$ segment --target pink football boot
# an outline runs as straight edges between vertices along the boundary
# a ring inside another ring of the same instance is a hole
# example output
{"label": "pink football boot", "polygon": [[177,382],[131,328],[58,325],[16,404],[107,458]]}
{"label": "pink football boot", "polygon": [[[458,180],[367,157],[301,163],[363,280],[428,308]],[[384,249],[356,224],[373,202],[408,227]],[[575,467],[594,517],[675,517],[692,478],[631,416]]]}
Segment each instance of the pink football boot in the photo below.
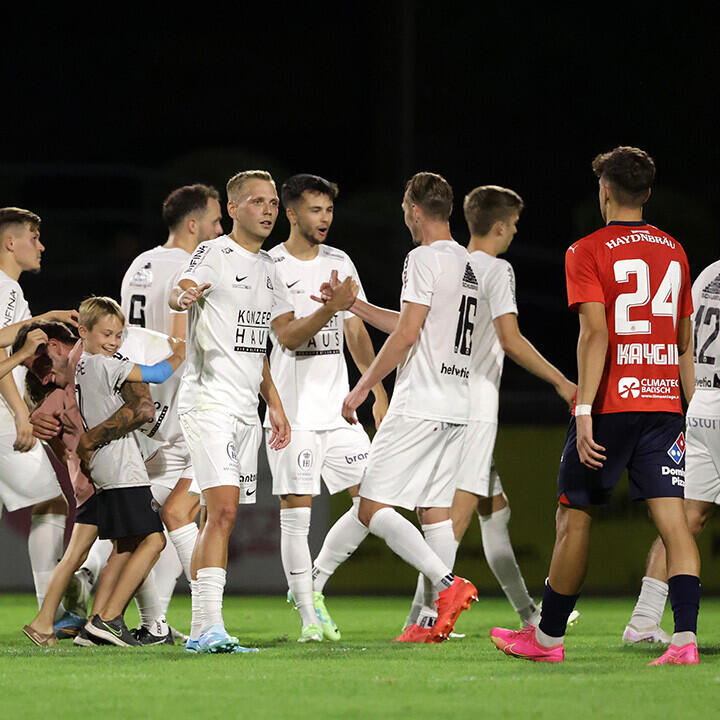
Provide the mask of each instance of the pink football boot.
{"label": "pink football boot", "polygon": [[699,655],[696,643],[689,643],[681,646],[671,644],[665,652],[657,659],[648,664],[652,666],[663,665],[692,665],[699,664]]}
{"label": "pink football boot", "polygon": [[491,639],[498,649],[512,657],[517,657],[538,662],[564,662],[564,645],[562,644],[547,648],[538,643],[535,636],[535,629],[532,625],[518,631],[501,628],[493,628],[490,633]]}

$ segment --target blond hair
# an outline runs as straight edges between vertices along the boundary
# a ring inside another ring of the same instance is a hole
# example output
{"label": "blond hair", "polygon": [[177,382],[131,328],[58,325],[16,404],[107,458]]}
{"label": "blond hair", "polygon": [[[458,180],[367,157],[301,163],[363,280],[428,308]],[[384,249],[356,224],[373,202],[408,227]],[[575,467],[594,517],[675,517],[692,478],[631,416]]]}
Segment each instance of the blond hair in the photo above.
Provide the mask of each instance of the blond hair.
{"label": "blond hair", "polygon": [[118,303],[112,298],[100,296],[93,296],[84,300],[79,307],[79,325],[91,330],[97,322],[101,320],[104,316],[110,315],[118,318],[123,327],[125,324],[125,317]]}
{"label": "blond hair", "polygon": [[239,172],[236,174],[227,182],[226,189],[228,200],[236,199],[243,185],[248,181],[252,179],[256,179],[268,181],[274,185],[274,181],[270,172],[259,170],[248,170]]}

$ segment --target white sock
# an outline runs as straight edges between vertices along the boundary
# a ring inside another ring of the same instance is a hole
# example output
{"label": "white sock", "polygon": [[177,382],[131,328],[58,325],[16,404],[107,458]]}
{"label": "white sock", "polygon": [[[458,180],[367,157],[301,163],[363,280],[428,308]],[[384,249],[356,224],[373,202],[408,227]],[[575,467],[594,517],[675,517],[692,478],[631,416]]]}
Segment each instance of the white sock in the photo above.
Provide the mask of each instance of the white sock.
{"label": "white sock", "polygon": [[433,627],[437,618],[437,612],[432,608],[427,607],[423,607],[418,615],[417,620],[417,625],[422,628]]}
{"label": "white sock", "polygon": [[696,634],[691,631],[684,631],[682,632],[677,632],[673,633],[671,640],[671,644],[676,646],[681,647],[689,643],[693,643],[697,644],[697,639]]}
{"label": "white sock", "polygon": [[523,621],[528,620],[537,609],[527,590],[525,582],[515,558],[508,529],[508,523],[511,515],[509,505],[500,510],[479,518],[484,552],[488,564],[513,608],[516,612],[528,615],[527,617],[520,616]]}
{"label": "white sock", "polygon": [[63,556],[65,524],[67,519],[65,515],[55,514],[44,514],[40,515],[32,515],[30,532],[28,539],[28,550],[39,609],[42,605],[52,573],[59,560]]}
{"label": "white sock", "polygon": [[563,644],[564,640],[564,636],[560,637],[556,637],[550,636],[545,633],[537,626],[535,629],[535,636],[538,643],[542,646],[547,648],[557,646],[555,645]]}
{"label": "white sock", "polygon": [[[448,519],[439,523],[425,524],[421,526],[427,544],[448,567],[453,568],[459,544],[454,536],[452,520]],[[423,601],[426,608],[432,608],[438,595],[437,588],[428,578],[424,578],[424,594]]]}
{"label": "white sock", "polygon": [[153,624],[162,617],[164,620],[164,614],[156,582],[155,572],[154,567],[148,574],[146,578],[136,591],[135,596],[135,601],[140,618],[141,625],[152,631]]}
{"label": "white sock", "polygon": [[370,531],[359,521],[358,512],[360,497],[352,499],[352,506],[331,528],[327,534],[313,567],[313,590],[322,593],[327,581],[341,563],[351,556],[354,551],[365,538]]}
{"label": "white sock", "polygon": [[303,627],[317,623],[313,600],[312,562],[308,542],[311,514],[311,508],[306,507],[280,509],[281,544],[281,557],[286,579],[296,607],[300,614]]}
{"label": "white sock", "polygon": [[105,565],[112,551],[113,545],[112,541],[108,539],[96,539],[89,551],[86,559],[81,567],[88,575],[93,588],[96,586],[101,572]]}
{"label": "white sock", "polygon": [[166,614],[174,591],[177,580],[183,572],[183,567],[174,544],[169,540],[167,531],[165,531],[166,539],[166,544],[157,561],[153,569],[157,586],[157,591],[161,601],[162,614]]}
{"label": "white sock", "polygon": [[191,621],[190,636],[191,640],[197,641],[202,633],[203,621],[202,606],[201,608],[199,589],[197,580],[190,580],[192,617]]}
{"label": "white sock", "polygon": [[202,616],[202,632],[207,631],[212,625],[220,625],[224,627],[222,612],[223,595],[226,579],[226,570],[219,567],[207,567],[198,569],[197,578],[197,585],[199,593],[200,605]]}
{"label": "white sock", "polygon": [[411,624],[416,624],[423,609],[425,596],[425,577],[419,572],[414,596],[411,605],[410,611],[406,619],[404,629],[407,629]]}
{"label": "white sock", "polygon": [[191,572],[190,568],[192,555],[199,532],[197,525],[194,522],[171,531],[167,534],[175,547],[176,551],[186,577],[190,582],[191,578]]}
{"label": "white sock", "polygon": [[660,580],[645,576],[642,580],[641,591],[630,619],[629,624],[638,629],[644,629],[660,625],[664,611],[668,593],[668,584]]}
{"label": "white sock", "polygon": [[393,509],[388,507],[384,507],[374,513],[369,525],[369,531],[383,539],[391,550],[408,563],[413,566],[429,579],[433,585],[449,586],[452,582],[452,569],[445,564],[429,546],[418,529],[411,523]]}

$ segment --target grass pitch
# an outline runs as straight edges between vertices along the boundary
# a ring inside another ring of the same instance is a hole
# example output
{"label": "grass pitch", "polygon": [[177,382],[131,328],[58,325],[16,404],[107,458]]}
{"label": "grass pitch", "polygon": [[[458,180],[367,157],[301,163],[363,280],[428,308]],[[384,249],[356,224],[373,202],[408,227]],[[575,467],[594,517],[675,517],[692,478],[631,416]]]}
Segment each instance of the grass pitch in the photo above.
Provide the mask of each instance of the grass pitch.
{"label": "grass pitch", "polygon": [[[651,647],[622,648],[619,639],[634,602],[629,599],[580,599],[581,622],[569,631],[565,663],[555,666],[505,658],[489,641],[488,632],[493,625],[515,626],[517,618],[503,599],[483,599],[462,615],[456,630],[468,636],[439,645],[395,645],[388,640],[399,633],[410,599],[328,597],[328,606],[344,636],[339,643],[299,645],[296,641],[300,628],[297,614],[280,598],[227,597],[224,610],[227,628],[244,642],[262,648],[258,655],[193,656],[178,647],[124,648],[76,648],[67,640],[52,649],[35,648],[19,631],[35,614],[35,599],[28,595],[0,596],[0,709],[2,718],[170,718],[377,718],[554,717],[702,717],[715,713],[720,686],[720,599],[703,599],[700,624],[701,665],[689,668],[645,666],[662,651]],[[189,622],[189,598],[175,598],[169,614],[170,622],[186,629]],[[137,621],[134,610],[128,610],[128,623]],[[664,625],[670,631],[673,625],[668,611]]]}

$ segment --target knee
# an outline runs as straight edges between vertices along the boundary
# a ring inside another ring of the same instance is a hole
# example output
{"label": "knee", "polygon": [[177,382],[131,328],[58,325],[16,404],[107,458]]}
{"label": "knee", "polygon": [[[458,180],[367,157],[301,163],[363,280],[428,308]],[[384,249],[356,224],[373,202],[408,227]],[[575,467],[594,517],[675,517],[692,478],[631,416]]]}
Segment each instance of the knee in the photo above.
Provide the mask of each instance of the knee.
{"label": "knee", "polygon": [[161,553],[164,549],[166,545],[166,538],[164,533],[155,532],[145,538],[144,543],[154,550],[157,554]]}
{"label": "knee", "polygon": [[226,505],[217,508],[213,508],[212,512],[208,512],[207,517],[207,526],[228,535],[231,533],[235,523],[237,512],[237,506]]}
{"label": "knee", "polygon": [[358,509],[358,518],[362,524],[368,528],[374,514],[372,507],[367,505],[361,501],[360,505]]}
{"label": "knee", "polygon": [[184,513],[171,502],[166,502],[162,507],[160,512],[163,523],[170,530],[175,529],[187,523],[183,521],[185,520]]}

